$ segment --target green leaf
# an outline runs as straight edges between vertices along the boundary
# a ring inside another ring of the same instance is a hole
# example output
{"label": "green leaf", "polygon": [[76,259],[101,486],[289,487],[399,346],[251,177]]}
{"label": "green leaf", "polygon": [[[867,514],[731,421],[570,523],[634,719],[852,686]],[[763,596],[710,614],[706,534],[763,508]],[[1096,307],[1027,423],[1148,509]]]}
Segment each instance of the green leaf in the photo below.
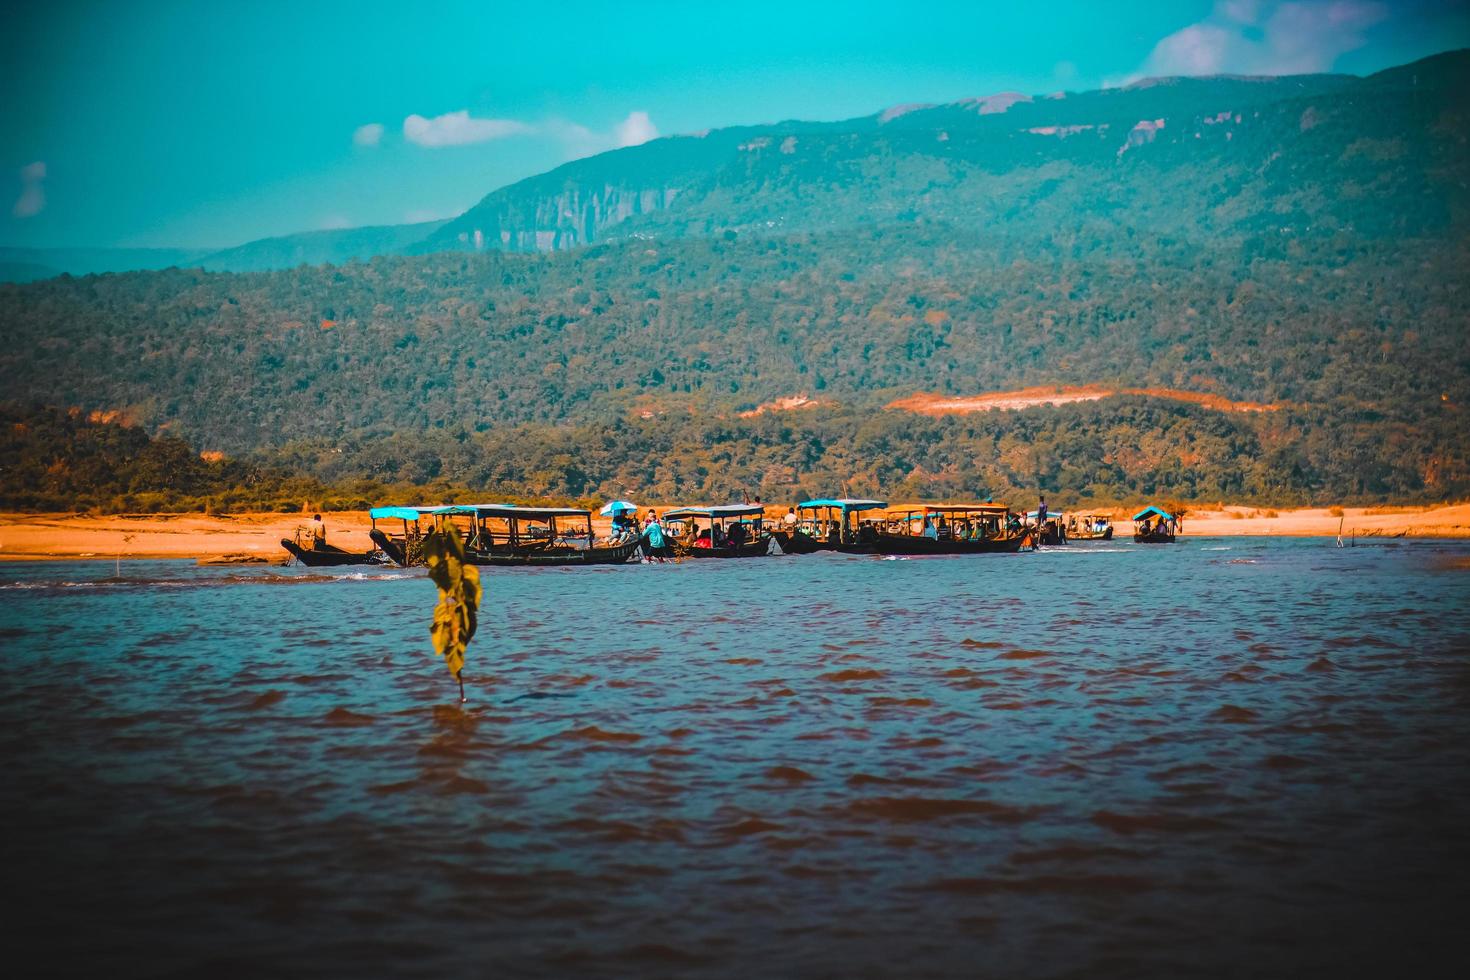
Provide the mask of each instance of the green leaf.
{"label": "green leaf", "polygon": [[483,595],[478,568],[466,562],[464,544],[457,531],[447,526],[443,531],[433,530],[424,538],[423,549],[430,577],[438,588],[439,595],[430,629],[431,640],[436,653],[443,657],[452,675],[458,678],[464,666],[466,648],[476,631],[478,623],[477,611]]}

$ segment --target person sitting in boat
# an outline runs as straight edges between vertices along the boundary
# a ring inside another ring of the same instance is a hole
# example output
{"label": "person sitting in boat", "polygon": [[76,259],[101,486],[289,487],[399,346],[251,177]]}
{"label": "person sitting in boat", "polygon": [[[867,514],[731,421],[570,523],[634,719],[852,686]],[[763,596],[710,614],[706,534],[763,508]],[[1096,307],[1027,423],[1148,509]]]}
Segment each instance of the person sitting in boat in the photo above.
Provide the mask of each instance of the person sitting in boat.
{"label": "person sitting in boat", "polygon": [[941,514],[937,520],[936,535],[937,538],[948,538],[950,535],[950,524],[946,517]]}
{"label": "person sitting in boat", "polygon": [[711,527],[699,530],[695,538],[694,546],[701,548],[709,548],[713,547],[713,536]]}
{"label": "person sitting in boat", "polygon": [[927,515],[923,519],[921,531],[921,536],[933,540],[937,540],[938,534],[936,528]]}
{"label": "person sitting in boat", "polygon": [[712,546],[718,548],[722,548],[726,546],[727,542],[727,538],[725,530],[723,526],[715,523],[712,527],[711,542]]}
{"label": "person sitting in boat", "polygon": [[793,531],[797,528],[798,522],[798,516],[794,507],[791,507],[783,518],[783,523],[787,531]]}
{"label": "person sitting in boat", "polygon": [[745,542],[747,533],[745,524],[741,521],[737,521],[730,527],[727,537],[727,541],[730,546],[734,548],[738,548]]}

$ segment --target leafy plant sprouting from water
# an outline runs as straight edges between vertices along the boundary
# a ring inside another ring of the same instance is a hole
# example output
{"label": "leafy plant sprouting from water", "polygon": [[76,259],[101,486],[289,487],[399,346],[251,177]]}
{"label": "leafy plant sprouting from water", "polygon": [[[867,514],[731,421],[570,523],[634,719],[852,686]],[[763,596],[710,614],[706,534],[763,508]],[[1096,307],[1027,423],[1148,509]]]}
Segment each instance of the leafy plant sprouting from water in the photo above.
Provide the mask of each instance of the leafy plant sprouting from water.
{"label": "leafy plant sprouting from water", "polygon": [[482,593],[478,568],[465,561],[464,543],[456,529],[447,525],[443,530],[433,530],[423,539],[423,551],[430,577],[438,587],[439,595],[430,632],[435,650],[443,659],[460,686],[461,703],[465,700],[462,674],[466,648],[477,627],[477,612]]}
{"label": "leafy plant sprouting from water", "polygon": [[115,558],[115,577],[120,579],[120,561],[121,555],[126,546],[134,539],[135,535],[131,533],[123,535],[121,544]]}

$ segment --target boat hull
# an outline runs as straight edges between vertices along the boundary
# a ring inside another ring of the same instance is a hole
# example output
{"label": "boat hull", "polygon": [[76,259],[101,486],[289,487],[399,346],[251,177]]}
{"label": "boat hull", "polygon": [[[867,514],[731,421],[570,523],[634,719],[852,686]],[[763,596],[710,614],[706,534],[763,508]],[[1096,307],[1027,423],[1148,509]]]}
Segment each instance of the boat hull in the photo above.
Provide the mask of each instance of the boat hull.
{"label": "boat hull", "polygon": [[370,538],[391,561],[401,567],[408,567],[409,563],[405,554],[404,547],[377,528],[370,530]]}
{"label": "boat hull", "polygon": [[798,530],[793,531],[780,530],[772,532],[772,537],[778,542],[784,554],[809,554],[826,550],[834,550],[835,546]]}
{"label": "boat hull", "polygon": [[1015,553],[1031,540],[1029,533],[1006,538],[970,541],[939,540],[917,536],[891,535],[881,534],[872,543],[840,546],[838,550],[887,555],[915,556],[930,555],[953,555]]}
{"label": "boat hull", "polygon": [[1133,539],[1135,543],[1144,544],[1154,544],[1175,543],[1176,539],[1176,535],[1168,533],[1151,532],[1146,534],[1138,533],[1134,534]]}
{"label": "boat hull", "polygon": [[567,548],[499,550],[490,553],[468,552],[465,559],[473,565],[500,567],[570,567],[593,565],[613,565],[627,563],[638,550],[641,540],[636,539],[622,544],[606,547],[596,547],[580,550]]}
{"label": "boat hull", "polygon": [[[726,546],[718,548],[709,548],[693,547],[677,540],[673,541],[675,553],[681,558],[724,559],[764,557],[771,553],[772,537],[764,536],[754,541],[748,542],[737,547]],[[778,547],[781,542],[777,539]]]}
{"label": "boat hull", "polygon": [[300,547],[295,541],[288,539],[281,539],[281,545],[296,560],[309,567],[330,567],[377,564],[382,563],[376,552],[360,553],[347,552],[330,546],[320,549],[308,549]]}

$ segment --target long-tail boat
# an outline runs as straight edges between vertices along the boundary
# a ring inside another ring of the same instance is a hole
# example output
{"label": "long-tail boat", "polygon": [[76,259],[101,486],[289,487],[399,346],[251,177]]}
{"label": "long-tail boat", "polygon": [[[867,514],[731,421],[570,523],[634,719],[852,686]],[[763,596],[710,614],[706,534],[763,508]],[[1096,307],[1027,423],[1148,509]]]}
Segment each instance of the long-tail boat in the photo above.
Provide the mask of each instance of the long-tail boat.
{"label": "long-tail boat", "polygon": [[323,543],[315,545],[301,543],[299,539],[282,538],[280,542],[281,546],[296,560],[309,567],[329,567],[377,564],[387,564],[392,560],[378,549],[363,553],[349,552],[331,545]]}
{"label": "long-tail boat", "polygon": [[[590,511],[574,508],[526,507],[504,504],[454,505],[374,508],[370,513],[374,525],[369,536],[397,564],[406,566],[422,564],[421,542],[428,530],[452,527],[466,540],[466,560],[477,565],[511,566],[526,565],[559,566],[626,563],[638,551],[638,537],[599,544],[593,537]],[[378,520],[402,521],[402,535],[390,534],[377,527]],[[421,522],[430,521],[428,529]]]}
{"label": "long-tail boat", "polygon": [[491,566],[565,566],[622,564],[628,562],[638,550],[641,538],[634,536],[599,544],[593,533],[591,512],[580,508],[539,507],[500,504],[474,504],[449,506],[438,516],[440,520],[460,530],[466,538],[466,559],[473,564]]}
{"label": "long-tail boat", "polygon": [[773,532],[785,552],[801,554],[825,550],[855,553],[872,552],[871,546],[877,532],[873,522],[861,520],[858,515],[886,508],[886,501],[846,498],[819,498],[801,502],[795,507],[796,522]]}
{"label": "long-tail boat", "polygon": [[1067,524],[1066,534],[1069,541],[1111,541],[1115,532],[1112,523],[1106,516],[1093,514],[1072,515]]}
{"label": "long-tail boat", "polygon": [[1066,515],[1062,512],[1049,512],[1045,523],[1038,523],[1039,511],[1034,511],[1026,514],[1026,520],[1039,533],[1039,544],[1053,546],[1066,544],[1070,537],[1070,532],[1065,522]]}
{"label": "long-tail boat", "polygon": [[890,508],[884,526],[876,529],[869,550],[879,554],[908,556],[1001,553],[1016,553],[1032,539],[1035,530],[1021,526],[1004,504],[914,504]]}
{"label": "long-tail boat", "polygon": [[[369,513],[372,524],[369,534],[374,543],[394,563],[404,567],[422,564],[421,542],[426,531],[421,522],[426,519],[433,521],[439,515],[449,510],[448,506],[387,506],[372,508]],[[402,521],[402,534],[395,535],[378,527],[378,521]]]}
{"label": "long-tail boat", "polygon": [[1157,506],[1150,505],[1132,517],[1135,526],[1134,541],[1141,544],[1175,543],[1177,530],[1177,521],[1175,517]]}
{"label": "long-tail boat", "polygon": [[666,535],[680,558],[749,558],[782,553],[779,542],[763,526],[764,507],[759,504],[728,504],[708,507],[687,507],[671,509],[662,515]]}

